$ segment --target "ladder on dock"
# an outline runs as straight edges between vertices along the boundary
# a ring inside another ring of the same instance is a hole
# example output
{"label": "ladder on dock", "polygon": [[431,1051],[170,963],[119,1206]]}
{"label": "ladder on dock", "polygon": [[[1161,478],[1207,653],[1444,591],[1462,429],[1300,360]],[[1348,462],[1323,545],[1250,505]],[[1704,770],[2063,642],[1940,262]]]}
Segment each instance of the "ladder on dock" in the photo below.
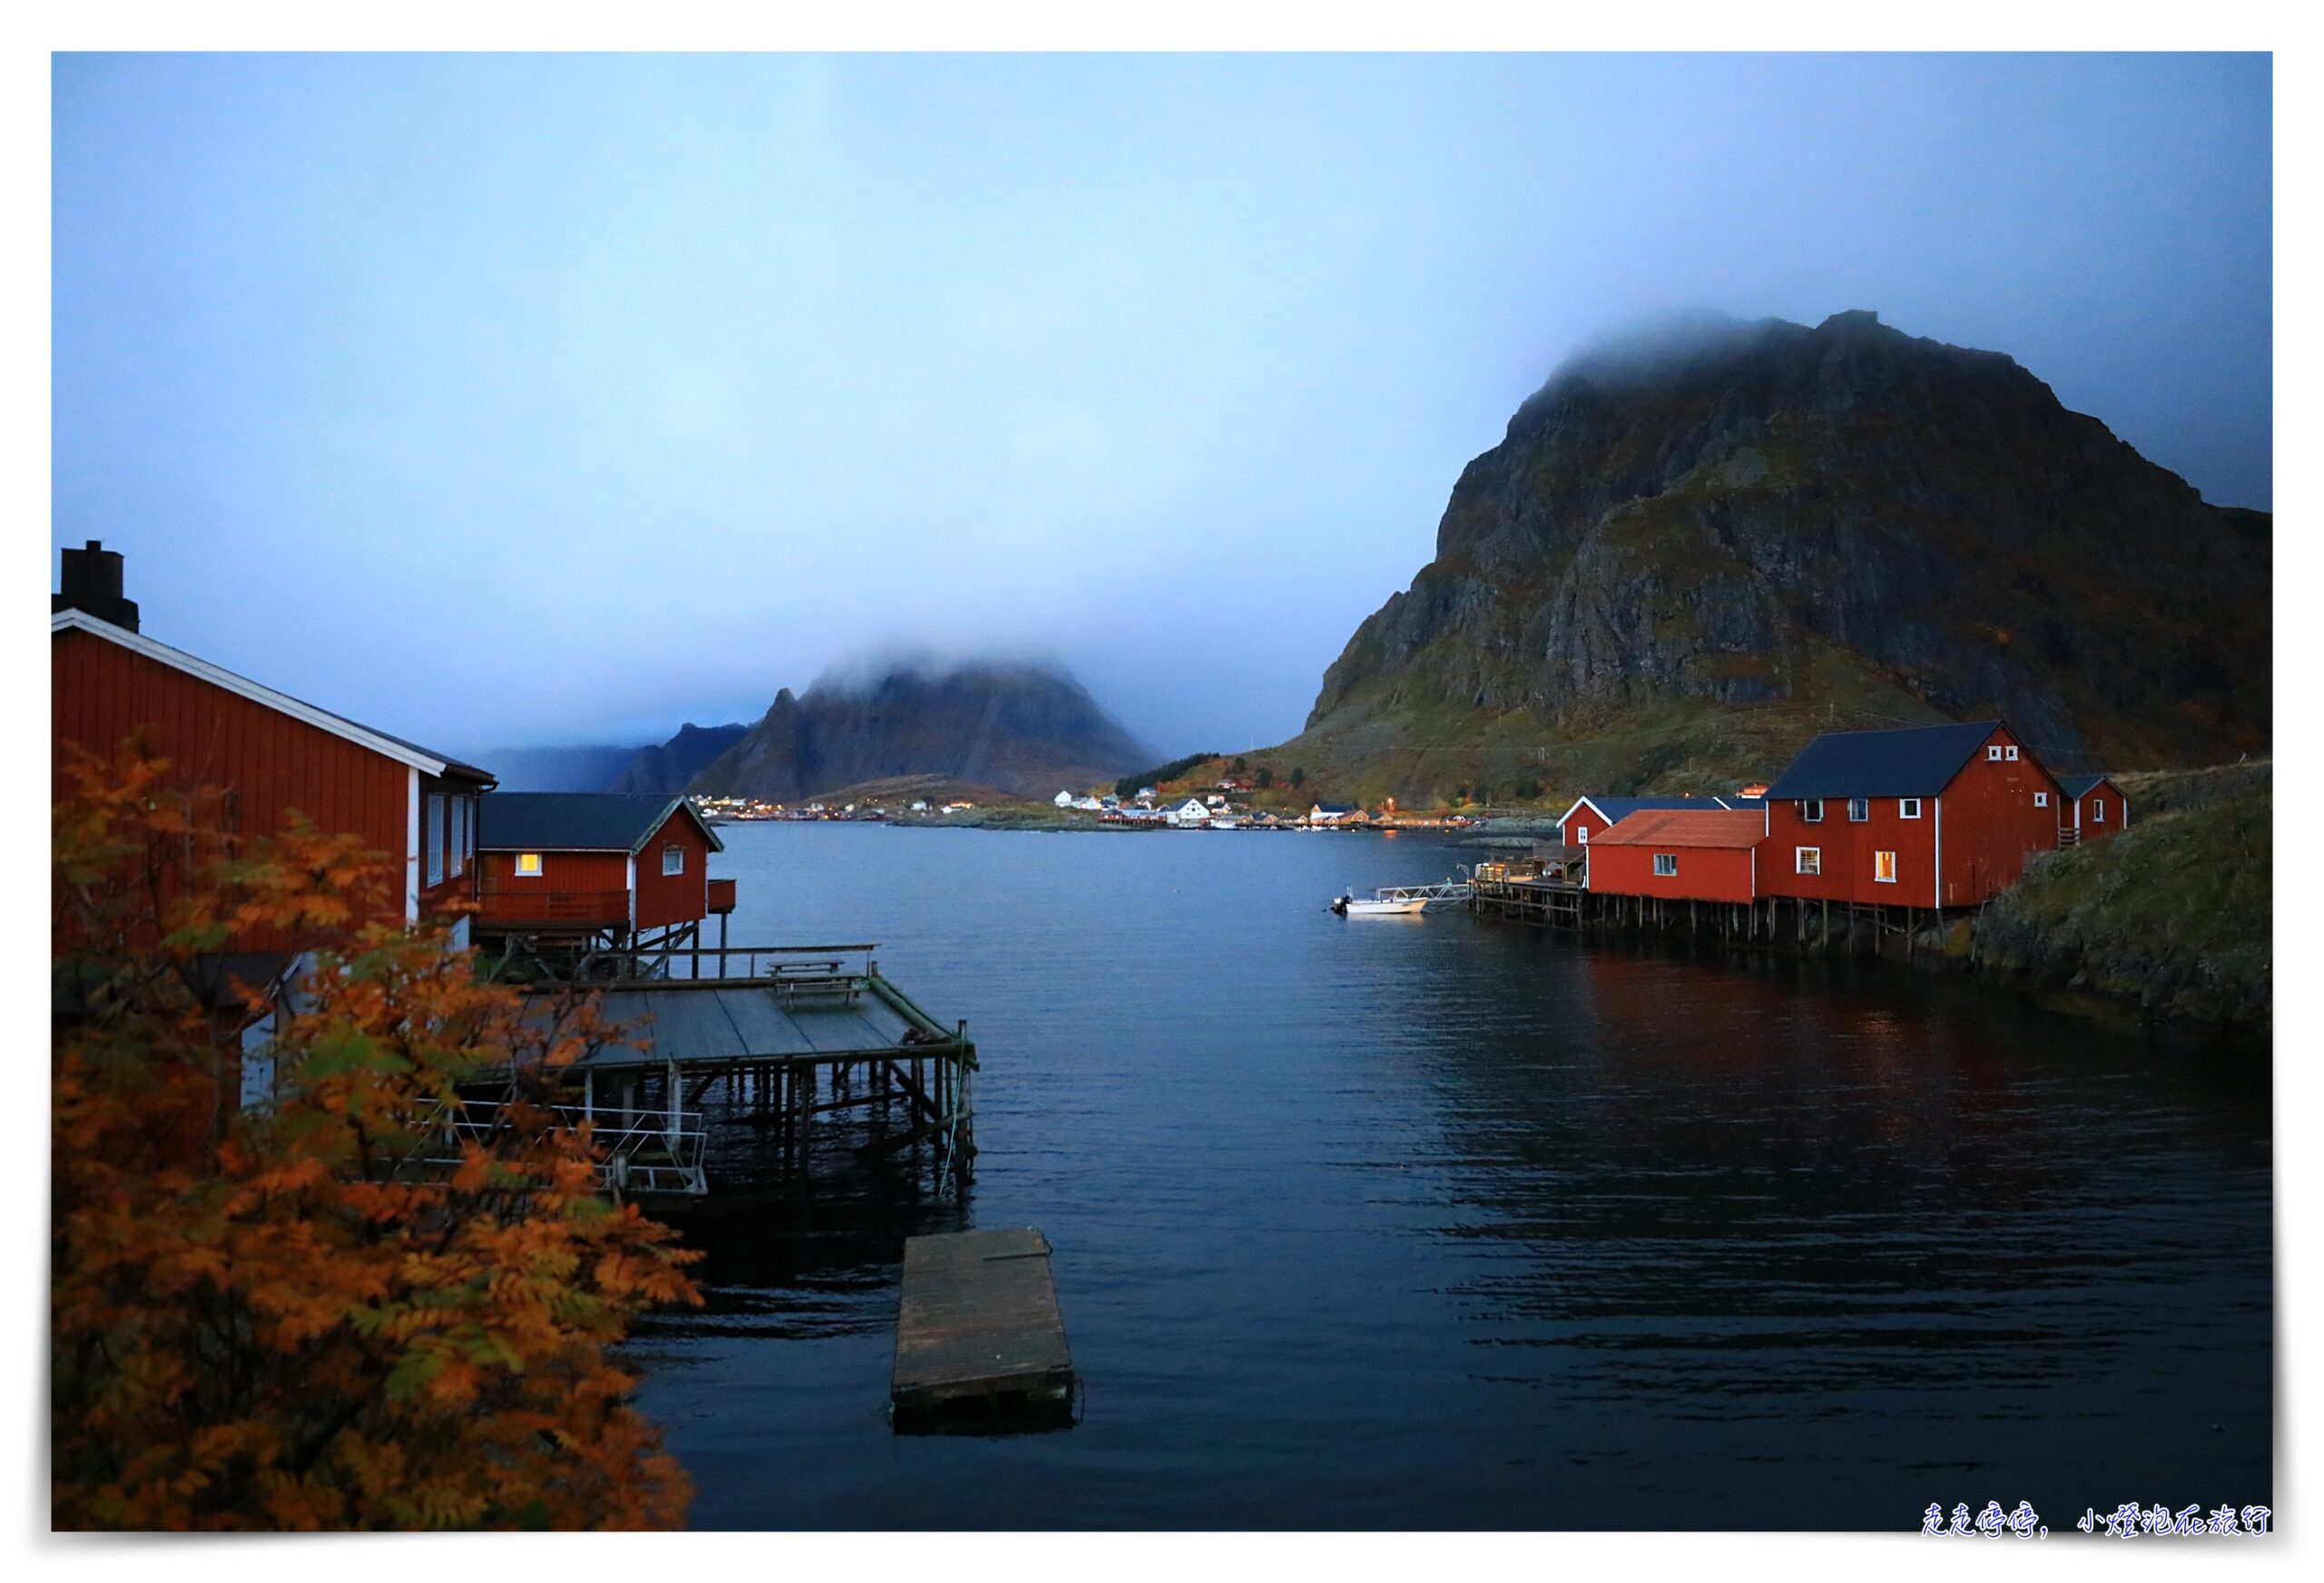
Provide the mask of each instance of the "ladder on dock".
{"label": "ladder on dock", "polygon": [[911,1237],[906,1241],[901,1298],[891,1383],[892,1421],[898,1432],[1069,1426],[1076,1381],[1049,1268],[1050,1245],[1037,1228],[1013,1228]]}

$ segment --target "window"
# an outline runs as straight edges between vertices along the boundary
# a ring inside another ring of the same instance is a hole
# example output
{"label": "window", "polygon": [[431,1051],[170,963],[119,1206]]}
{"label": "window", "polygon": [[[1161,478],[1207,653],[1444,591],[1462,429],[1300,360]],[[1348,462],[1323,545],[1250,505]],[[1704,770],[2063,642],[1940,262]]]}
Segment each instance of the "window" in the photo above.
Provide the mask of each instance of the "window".
{"label": "window", "polygon": [[2036,808],[2048,806],[2048,794],[2043,792],[2036,792],[2034,795],[2034,801]]}
{"label": "window", "polygon": [[1824,816],[1824,807],[1822,799],[1802,800],[1800,805],[1801,816],[1803,822],[1821,822]]}
{"label": "window", "polygon": [[2002,749],[1998,744],[1987,746],[1987,757],[1989,761],[1995,762],[2001,761],[2003,754]]}
{"label": "window", "polygon": [[684,849],[679,845],[665,846],[662,852],[661,871],[665,876],[680,875],[684,872]]}
{"label": "window", "polygon": [[1922,817],[1921,799],[1915,798],[1904,798],[1899,800],[1899,815],[1901,819],[1916,820]]}
{"label": "window", "polygon": [[453,837],[451,846],[450,871],[455,877],[464,873],[469,850],[472,832],[470,821],[473,809],[473,799],[463,797],[453,801]]}
{"label": "window", "polygon": [[1656,853],[1653,860],[1654,874],[1662,877],[1675,877],[1678,872],[1678,860],[1676,854],[1665,853]]}
{"label": "window", "polygon": [[1868,821],[1868,800],[1864,798],[1853,798],[1848,801],[1848,817],[1851,821],[1862,822]]}
{"label": "window", "polygon": [[1874,878],[1876,882],[1896,883],[1896,853],[1892,850],[1875,850],[1874,855]]}
{"label": "window", "polygon": [[1590,832],[1589,828],[1585,825],[1579,825],[1575,827],[1576,839],[1575,845],[1588,845]]}
{"label": "window", "polygon": [[514,872],[517,877],[538,877],[543,873],[542,854],[538,852],[520,852],[516,855]]}
{"label": "window", "polygon": [[1796,850],[1796,872],[1802,875],[1816,875],[1820,873],[1820,849],[1812,847],[1797,847]]}
{"label": "window", "polygon": [[2103,822],[2105,818],[2104,804],[2102,798],[2093,797],[2090,801],[2091,816],[2093,822]]}
{"label": "window", "polygon": [[425,883],[431,886],[443,881],[445,862],[446,800],[442,794],[429,793],[425,800],[423,825],[423,843],[425,853]]}
{"label": "window", "polygon": [[2019,757],[2019,748],[2014,745],[2008,745],[2004,750],[2004,758],[2008,761],[2016,761]]}

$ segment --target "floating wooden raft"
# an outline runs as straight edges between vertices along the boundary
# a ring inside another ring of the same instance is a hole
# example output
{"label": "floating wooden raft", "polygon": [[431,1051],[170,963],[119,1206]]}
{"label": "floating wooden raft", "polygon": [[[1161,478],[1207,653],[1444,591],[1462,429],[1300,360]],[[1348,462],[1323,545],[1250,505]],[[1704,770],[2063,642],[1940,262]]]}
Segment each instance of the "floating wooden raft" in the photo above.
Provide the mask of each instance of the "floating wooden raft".
{"label": "floating wooden raft", "polygon": [[1038,1229],[1021,1228],[917,1236],[907,1239],[891,1391],[894,1425],[899,1431],[968,1428],[1016,1428],[1070,1422],[1075,1377],[1049,1263],[1049,1245]]}

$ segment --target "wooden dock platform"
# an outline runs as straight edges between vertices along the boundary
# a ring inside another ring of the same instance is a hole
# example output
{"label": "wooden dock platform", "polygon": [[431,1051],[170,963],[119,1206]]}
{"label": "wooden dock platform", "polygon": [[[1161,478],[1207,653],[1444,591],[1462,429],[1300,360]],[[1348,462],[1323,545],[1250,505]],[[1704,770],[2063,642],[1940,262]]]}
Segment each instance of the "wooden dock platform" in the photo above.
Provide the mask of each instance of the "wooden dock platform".
{"label": "wooden dock platform", "polygon": [[1049,1267],[1050,1244],[1037,1228],[1012,1228],[912,1237],[906,1241],[901,1300],[891,1383],[892,1419],[897,1431],[1059,1427],[1071,1423],[1075,1377]]}

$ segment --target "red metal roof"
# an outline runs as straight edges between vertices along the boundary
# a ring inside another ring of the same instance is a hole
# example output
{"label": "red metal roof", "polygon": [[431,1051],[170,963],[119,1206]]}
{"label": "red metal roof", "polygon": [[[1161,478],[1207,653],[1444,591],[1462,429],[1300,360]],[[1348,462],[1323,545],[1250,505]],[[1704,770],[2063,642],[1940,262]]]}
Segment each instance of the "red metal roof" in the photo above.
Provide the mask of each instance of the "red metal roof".
{"label": "red metal roof", "polygon": [[1756,846],[1765,835],[1764,815],[1757,811],[1643,811],[1631,813],[1590,840],[1590,845],[1649,845],[1665,848],[1716,848],[1748,849]]}

